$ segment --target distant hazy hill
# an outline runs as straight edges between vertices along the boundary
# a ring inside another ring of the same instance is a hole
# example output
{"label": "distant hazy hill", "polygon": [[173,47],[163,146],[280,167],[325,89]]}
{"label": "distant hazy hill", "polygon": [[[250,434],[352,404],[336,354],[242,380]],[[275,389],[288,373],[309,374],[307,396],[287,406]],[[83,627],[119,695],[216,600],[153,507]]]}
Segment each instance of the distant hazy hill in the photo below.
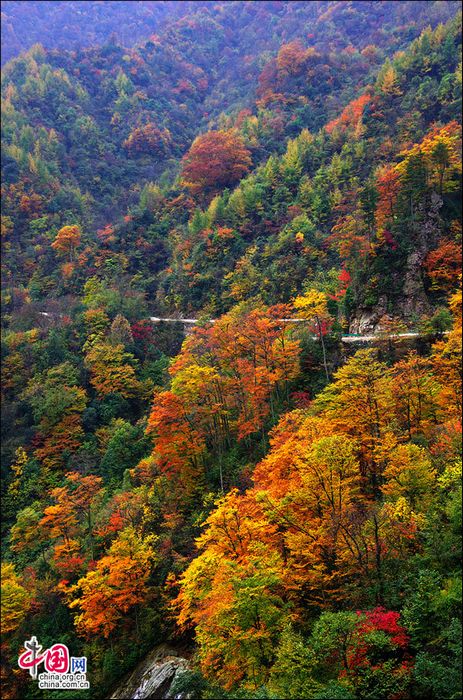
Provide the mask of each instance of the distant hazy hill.
{"label": "distant hazy hill", "polygon": [[65,49],[104,44],[112,32],[116,33],[118,40],[126,46],[131,46],[143,38],[147,38],[154,31],[167,19],[180,16],[189,10],[190,2],[175,2],[167,0],[135,0],[130,2],[109,0],[104,2],[90,1],[7,1],[1,3],[2,13],[2,64],[38,42],[49,48],[60,48]]}
{"label": "distant hazy hill", "polygon": [[[207,7],[217,20],[224,12],[223,4],[208,1],[144,0],[67,1],[31,0],[6,0],[1,2],[2,16],[1,36],[2,46],[2,64],[39,42],[48,48],[72,49],[105,44],[112,33],[116,34],[118,42],[125,46],[132,46],[147,38],[166,23],[188,14],[202,7]],[[290,4],[289,14],[297,14],[304,6],[304,11],[319,16],[328,10],[339,14],[339,6],[346,6],[340,11],[349,13],[360,4],[367,6],[370,15],[386,15],[390,13],[389,5],[401,5],[392,12],[394,16],[401,15],[405,18],[403,30],[407,27],[411,15],[419,28],[423,26],[423,20],[433,23],[437,15],[440,21],[445,21],[451,17],[459,2],[404,2],[400,3],[310,2],[275,2],[264,1],[242,3],[246,6],[259,5],[276,16],[287,16]],[[240,3],[226,2],[231,7],[225,12],[235,14]],[[279,33],[279,28],[275,25],[275,31]],[[415,7],[410,14],[411,5]],[[358,30],[366,28],[361,25]],[[245,13],[250,12],[247,6]]]}

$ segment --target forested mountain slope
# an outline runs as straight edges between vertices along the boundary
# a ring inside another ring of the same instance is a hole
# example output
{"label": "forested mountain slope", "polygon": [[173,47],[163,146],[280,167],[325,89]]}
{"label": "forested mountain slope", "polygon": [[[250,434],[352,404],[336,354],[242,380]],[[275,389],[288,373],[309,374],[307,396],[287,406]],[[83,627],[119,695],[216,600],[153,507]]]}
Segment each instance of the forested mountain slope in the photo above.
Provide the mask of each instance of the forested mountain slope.
{"label": "forested mountain slope", "polygon": [[[4,509],[2,582],[3,674],[8,698],[52,697],[52,691],[39,691],[15,662],[24,640],[34,633],[45,648],[59,641],[87,659],[92,688],[78,697],[99,698],[158,643],[179,644],[194,658],[174,691],[198,698],[460,698],[461,612],[460,534],[461,530],[461,290],[461,16],[455,2],[259,2],[117,3],[128,24],[104,45],[101,36],[120,21],[111,3],[88,3],[77,18],[78,2],[37,9],[36,32],[52,11],[45,48],[37,44],[6,64],[2,74],[2,473]],[[182,324],[152,324],[150,315],[191,316],[201,319],[185,339]],[[373,332],[375,341],[358,351],[341,345],[342,333]],[[18,3],[6,3],[16,38],[29,29]],[[418,333],[402,340],[396,335],[409,328]]]}
{"label": "forested mountain slope", "polygon": [[[165,31],[164,40],[129,54],[114,45],[73,55],[46,54],[38,48],[5,68],[3,111],[4,234],[9,258],[5,285],[36,300],[77,292],[88,277],[109,258],[117,273],[105,269],[104,276],[147,293],[161,307],[186,311],[210,305],[220,312],[240,296],[235,284],[243,270],[252,290],[260,289],[266,301],[285,301],[299,289],[308,268],[330,268],[360,253],[341,243],[342,236],[361,237],[373,226],[378,189],[407,150],[421,141],[437,122],[446,125],[458,118],[461,102],[461,84],[458,73],[459,21],[453,20],[432,32],[428,30],[405,53],[383,63],[384,51],[367,43],[374,37],[362,33],[365,49],[353,48],[348,30],[342,40],[345,7],[334,4],[329,15],[341,14],[338,25],[322,15],[316,23],[321,39],[282,45],[275,59],[268,59],[257,84],[247,85],[246,109],[219,116],[214,128],[234,132],[230,153],[242,140],[244,161],[234,170],[227,161],[227,147],[210,141],[203,150],[206,162],[215,148],[227,177],[221,179],[220,166],[208,175],[216,185],[211,188],[201,172],[201,157],[192,163],[198,182],[189,187],[184,178],[171,179],[182,170],[180,160],[198,131],[221,104],[219,94],[234,95],[228,85],[243,85],[242,76],[233,69],[240,57],[224,55],[220,72],[213,68],[230,33],[201,11],[194,15],[193,28],[184,20]],[[363,291],[355,306],[389,302],[381,293],[381,285],[400,291],[381,270],[396,271],[403,282],[407,256],[390,230],[389,241],[376,235],[373,267],[361,281]],[[62,225],[80,225],[79,256],[62,272],[51,244]],[[445,223],[421,246],[420,261],[448,234],[452,219],[458,217],[453,183],[445,184]],[[213,213],[196,213],[188,227],[184,226],[197,205],[207,206],[214,194]],[[256,27],[251,22],[248,35],[239,32],[242,59]],[[225,240],[209,244],[207,235],[216,236],[217,227],[231,230]],[[280,277],[290,258],[296,266],[287,281]],[[256,7],[263,26],[267,20],[265,2]],[[247,6],[239,3],[234,21],[238,25]],[[387,36],[386,50],[398,44],[385,31],[373,33]],[[367,11],[363,2],[349,11],[356,16]],[[393,225],[400,227],[408,214],[402,210]],[[253,170],[235,192],[231,191],[240,177]],[[452,180],[452,168],[445,168],[445,180]],[[196,38],[194,51],[188,37],[192,31]],[[285,142],[296,136],[283,156]],[[332,52],[329,40],[342,47]],[[379,21],[376,8],[369,22]],[[426,307],[420,288],[421,312]],[[412,265],[408,278],[417,277]],[[404,13],[402,3],[392,5]]]}
{"label": "forested mountain slope", "polygon": [[[137,200],[127,191],[161,172],[186,151],[195,135],[215,122],[221,113],[249,108],[256,114],[255,96],[257,91],[263,131],[260,157],[284,147],[285,137],[297,135],[304,126],[314,132],[339,113],[379,69],[385,57],[402,48],[428,24],[445,20],[454,3],[230,3],[194,3],[195,11],[168,26],[137,49],[125,50],[116,44],[74,52],[44,52],[38,48],[4,68],[3,87],[7,113],[4,140],[7,178],[23,183],[25,194],[46,194],[53,213],[53,203],[63,214],[73,212],[83,224],[87,219],[108,222],[117,199],[118,211]],[[31,142],[30,128],[40,131]],[[283,45],[279,60],[273,58]]]}

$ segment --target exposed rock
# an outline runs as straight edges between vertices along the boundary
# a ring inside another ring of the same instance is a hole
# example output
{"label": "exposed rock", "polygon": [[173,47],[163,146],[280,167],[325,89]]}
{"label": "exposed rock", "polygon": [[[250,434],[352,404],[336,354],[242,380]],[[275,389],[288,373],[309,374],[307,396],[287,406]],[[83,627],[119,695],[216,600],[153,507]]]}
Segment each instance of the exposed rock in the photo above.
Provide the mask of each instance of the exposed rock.
{"label": "exposed rock", "polygon": [[387,298],[384,296],[380,296],[378,303],[375,307],[363,308],[358,309],[356,317],[353,318],[349,326],[349,333],[363,335],[373,334],[377,332],[380,319],[387,313]]}
{"label": "exposed rock", "polygon": [[[432,309],[427,298],[423,281],[423,262],[425,255],[421,250],[415,250],[408,255],[402,289],[402,294],[397,303],[397,314],[406,322],[430,313]],[[362,335],[379,333],[381,329],[380,319],[387,314],[388,306],[387,296],[382,295],[375,306],[366,308],[359,307],[355,316],[351,321],[349,327],[349,333]]]}
{"label": "exposed rock", "polygon": [[130,675],[126,677],[113,692],[110,700],[122,700],[167,699],[175,697],[170,693],[173,682],[178,675],[189,668],[189,661],[182,653],[166,644],[162,644],[153,649],[138,665]]}
{"label": "exposed rock", "polygon": [[401,307],[401,312],[404,318],[406,319],[415,315],[421,316],[430,312],[430,306],[427,299],[423,283],[423,261],[424,255],[418,250],[408,254],[406,269],[403,288],[403,294],[404,298]]}

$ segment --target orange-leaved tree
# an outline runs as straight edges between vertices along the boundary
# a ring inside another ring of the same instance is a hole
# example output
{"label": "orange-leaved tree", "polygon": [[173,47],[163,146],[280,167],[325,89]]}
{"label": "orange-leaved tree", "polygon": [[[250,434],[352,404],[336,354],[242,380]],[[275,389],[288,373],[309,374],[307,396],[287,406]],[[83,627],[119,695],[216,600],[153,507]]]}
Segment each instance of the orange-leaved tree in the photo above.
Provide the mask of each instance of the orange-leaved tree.
{"label": "orange-leaved tree", "polygon": [[119,532],[106,555],[99,559],[94,570],[90,571],[67,591],[70,598],[69,608],[79,610],[74,622],[79,633],[85,636],[98,635],[108,638],[129,611],[135,611],[135,621],[138,626],[137,609],[146,599],[150,591],[148,584],[151,569],[155,562],[155,554],[153,547],[155,540],[154,536],[142,537],[132,525]]}
{"label": "orange-leaved tree", "polygon": [[462,292],[461,287],[450,296],[449,304],[453,317],[454,325],[446,340],[440,341],[433,346],[432,361],[433,368],[441,386],[439,401],[442,411],[450,418],[461,419],[462,399],[461,363],[462,345]]}
{"label": "orange-leaved tree", "polygon": [[73,262],[75,256],[75,252],[81,241],[81,231],[79,225],[68,225],[61,228],[58,232],[54,241],[51,245],[52,248],[62,255],[68,258],[70,262]]}
{"label": "orange-leaved tree", "polygon": [[49,537],[55,540],[54,562],[57,569],[70,574],[79,570],[84,560],[85,551],[88,547],[90,558],[94,557],[93,528],[93,514],[103,495],[102,478],[95,475],[84,476],[76,472],[68,472],[65,476],[65,484],[52,490],[51,495],[55,503],[45,508],[43,517],[39,524],[49,532]]}
{"label": "orange-leaved tree", "polygon": [[243,497],[233,490],[217,503],[217,508],[205,523],[206,529],[197,544],[202,551],[194,560],[181,579],[181,591],[174,604],[180,609],[179,622],[184,627],[195,623],[201,668],[206,677],[217,678],[227,689],[241,680],[251,681],[254,687],[265,681],[279,632],[288,613],[288,606],[282,598],[283,561],[274,543],[279,539],[276,527],[268,521],[258,503],[251,497]]}
{"label": "orange-leaved tree", "polygon": [[220,130],[206,133],[197,137],[184,158],[181,179],[183,185],[189,189],[191,193],[204,201],[208,201],[218,192],[237,183],[250,169],[252,163],[250,153],[246,147],[242,137],[235,131],[231,130],[227,131]]}
{"label": "orange-leaved tree", "polygon": [[222,456],[235,440],[247,440],[250,435],[261,430],[268,416],[275,418],[275,399],[286,400],[288,382],[297,375],[299,367],[299,342],[292,338],[290,324],[281,320],[289,315],[289,308],[283,306],[249,309],[242,305],[225,315],[213,325],[196,328],[186,340],[179,355],[169,369],[172,379],[170,389],[156,394],[147,428],[155,440],[155,453],[162,473],[180,476],[176,486],[183,485],[188,490],[198,480],[209,452],[214,452],[218,461],[220,485],[223,490],[227,478],[222,472]]}
{"label": "orange-leaved tree", "polygon": [[99,342],[97,339],[85,356],[85,365],[90,369],[90,381],[99,396],[105,396],[114,392],[126,398],[136,395],[141,389],[141,383],[137,380],[135,368],[138,362],[131,353],[126,352],[123,343],[112,345],[104,341]]}

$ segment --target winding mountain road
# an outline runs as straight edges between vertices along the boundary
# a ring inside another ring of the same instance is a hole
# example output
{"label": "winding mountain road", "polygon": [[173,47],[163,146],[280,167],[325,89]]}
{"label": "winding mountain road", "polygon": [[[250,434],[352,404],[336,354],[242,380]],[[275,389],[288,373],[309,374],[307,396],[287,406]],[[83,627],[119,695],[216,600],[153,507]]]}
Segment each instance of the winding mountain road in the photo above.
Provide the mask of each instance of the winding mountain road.
{"label": "winding mountain road", "polygon": [[[393,334],[386,336],[379,334],[357,335],[359,334],[348,334],[341,336],[341,342],[346,343],[350,343],[371,342],[380,339],[393,339],[419,337],[427,335],[419,332],[411,331],[408,332]],[[152,316],[148,318],[154,323],[164,322],[167,323],[180,323],[186,326],[192,326],[202,321],[206,319],[176,318],[164,318]],[[284,318],[277,320],[287,323],[303,323],[307,319],[295,318]],[[62,314],[57,314],[46,312],[39,312],[40,315],[47,317],[62,316]],[[217,319],[207,319],[208,322],[215,323]],[[444,331],[443,334],[448,334],[450,331]]]}
{"label": "winding mountain road", "polygon": [[[423,333],[412,331],[385,336],[378,334],[361,335],[355,334],[349,334],[341,336],[341,341],[345,343],[366,342],[370,342],[379,338],[384,339],[405,338],[418,337],[424,335]],[[149,317],[153,323],[162,322],[180,322],[184,324],[193,325],[198,323],[200,319],[171,318]],[[285,318],[277,320],[287,323],[302,323],[306,321],[306,319],[296,318]],[[217,319],[206,319],[211,323],[215,323]]]}

